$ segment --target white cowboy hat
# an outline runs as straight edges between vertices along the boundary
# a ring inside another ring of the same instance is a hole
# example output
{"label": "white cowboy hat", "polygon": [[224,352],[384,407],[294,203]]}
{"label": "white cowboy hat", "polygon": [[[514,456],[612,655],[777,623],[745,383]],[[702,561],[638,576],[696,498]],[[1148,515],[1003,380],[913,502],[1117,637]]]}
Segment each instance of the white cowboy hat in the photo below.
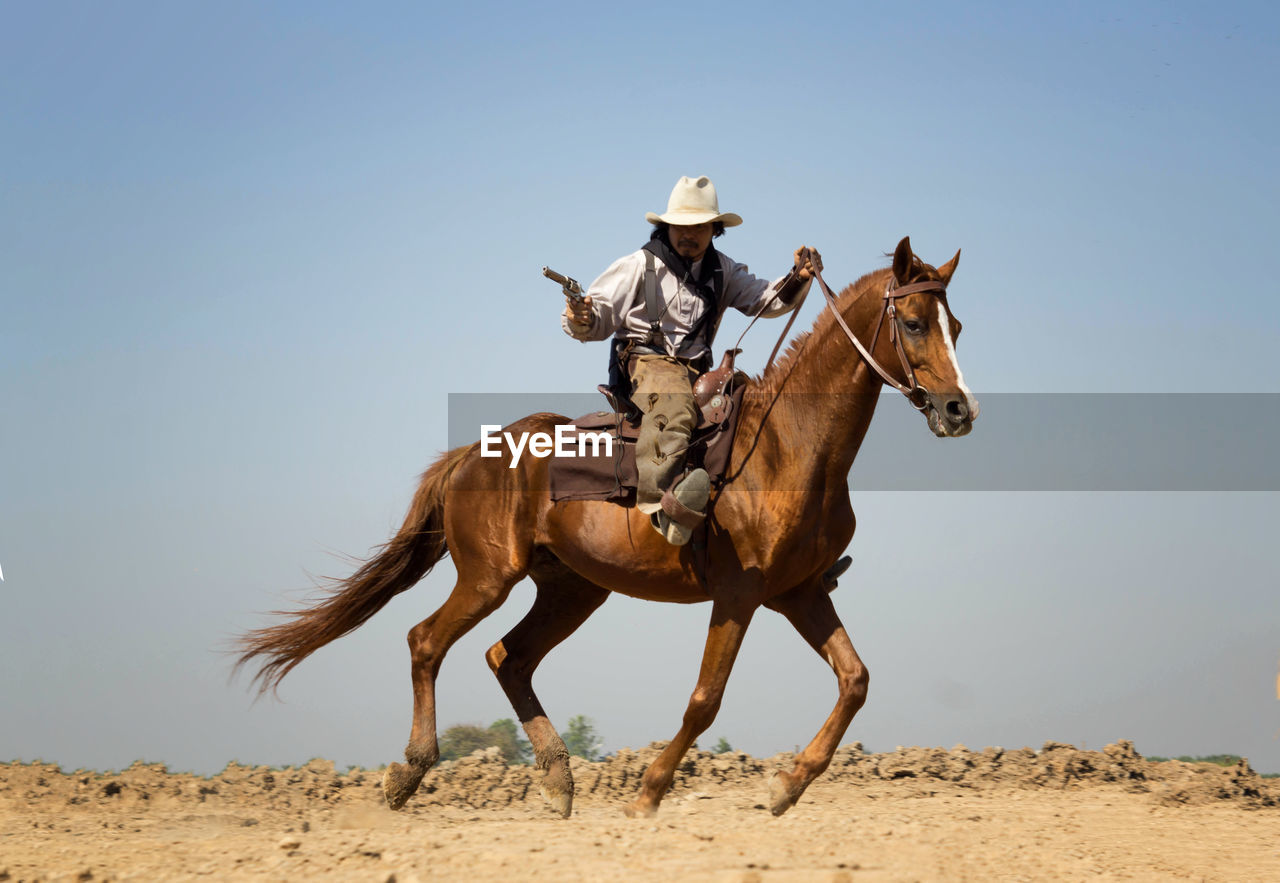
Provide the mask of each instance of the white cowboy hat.
{"label": "white cowboy hat", "polygon": [[711,222],[720,221],[727,227],[740,225],[743,219],[735,213],[720,213],[715,186],[708,177],[702,176],[695,179],[685,176],[679,179],[671,193],[666,213],[660,215],[650,212],[646,212],[646,220],[655,224],[660,222],[680,226],[688,226]]}

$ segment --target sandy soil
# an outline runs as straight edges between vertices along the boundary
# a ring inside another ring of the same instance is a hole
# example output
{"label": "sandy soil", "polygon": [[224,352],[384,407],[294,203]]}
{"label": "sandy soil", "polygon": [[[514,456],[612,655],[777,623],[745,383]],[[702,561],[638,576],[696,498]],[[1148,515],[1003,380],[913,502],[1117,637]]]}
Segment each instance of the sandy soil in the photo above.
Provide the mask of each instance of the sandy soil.
{"label": "sandy soil", "polygon": [[163,767],[138,765],[118,773],[64,772],[45,764],[0,766],[0,881],[141,879],[334,879],[378,881],[576,879],[767,881],[1149,879],[1280,880],[1280,780],[1262,780],[1250,768],[1147,762],[1125,741],[1094,753],[1050,742],[1040,750],[901,749],[890,754],[864,754],[857,744],[840,749],[831,768],[787,815],[774,819],[764,807],[767,775],[790,759],[689,753],[658,816],[630,821],[619,812],[657,748],[622,752],[604,763],[574,763],[578,792],[573,818],[564,821],[544,807],[537,793],[537,772],[528,767],[507,767],[492,750],[446,765],[430,774],[404,811],[395,814],[381,805],[380,772],[355,769],[339,774],[327,760],[283,770],[231,766],[213,778],[168,773]]}

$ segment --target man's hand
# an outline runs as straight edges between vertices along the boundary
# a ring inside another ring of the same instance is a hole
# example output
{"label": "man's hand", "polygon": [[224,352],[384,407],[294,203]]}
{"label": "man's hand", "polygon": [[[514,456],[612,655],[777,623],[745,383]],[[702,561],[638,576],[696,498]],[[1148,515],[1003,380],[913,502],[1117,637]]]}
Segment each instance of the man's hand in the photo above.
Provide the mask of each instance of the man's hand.
{"label": "man's hand", "polygon": [[794,264],[798,277],[806,282],[814,278],[815,272],[820,272],[823,268],[821,257],[817,250],[802,246],[794,252]]}
{"label": "man's hand", "polygon": [[566,297],[565,315],[570,323],[579,327],[586,332],[593,324],[592,299],[588,294],[579,300],[571,299]]}

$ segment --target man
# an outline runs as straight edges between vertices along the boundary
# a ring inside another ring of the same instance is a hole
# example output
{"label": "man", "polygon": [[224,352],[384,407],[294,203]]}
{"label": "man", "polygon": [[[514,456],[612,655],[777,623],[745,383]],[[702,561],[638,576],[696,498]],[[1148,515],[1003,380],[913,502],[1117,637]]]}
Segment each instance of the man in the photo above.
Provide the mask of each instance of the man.
{"label": "man", "polygon": [[[747,268],[717,251],[711,242],[728,228],[743,223],[740,215],[719,212],[716,190],[709,177],[683,177],[674,185],[665,214],[646,213],[646,220],[655,226],[645,247],[614,262],[590,287],[582,301],[569,301],[561,321],[565,332],[582,342],[615,336],[610,382],[628,392],[643,416],[636,451],[638,477],[637,508],[649,516],[656,530],[675,546],[690,540],[693,529],[672,519],[675,512],[686,522],[705,515],[710,489],[706,470],[696,469],[673,487],[672,483],[682,472],[690,436],[700,417],[692,395],[692,381],[711,365],[711,344],[725,308],[733,307],[748,315],[778,316],[795,308],[807,291],[814,270],[807,249],[796,250],[792,272],[770,284],[750,274]],[[820,257],[811,254],[821,270]]]}

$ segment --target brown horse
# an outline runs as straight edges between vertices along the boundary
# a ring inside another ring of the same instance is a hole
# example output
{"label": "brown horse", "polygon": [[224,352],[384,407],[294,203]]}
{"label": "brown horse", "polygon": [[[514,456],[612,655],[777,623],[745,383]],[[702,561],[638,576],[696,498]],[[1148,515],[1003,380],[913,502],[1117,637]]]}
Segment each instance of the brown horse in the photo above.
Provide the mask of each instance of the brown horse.
{"label": "brown horse", "polygon": [[[505,459],[480,458],[478,443],[449,451],[426,471],[401,529],[381,550],[314,607],[291,612],[287,621],[244,635],[240,665],[262,657],[257,678],[267,691],[312,652],[363,624],[397,594],[414,586],[446,553],[456,562],[457,584],[440,609],[408,632],[415,711],[404,764],[392,763],[384,778],[384,796],[394,810],[404,805],[438,757],[434,687],[443,658],[455,641],[501,605],[515,584],[528,575],[538,590],[526,617],[485,654],[518,715],[543,773],[542,796],[565,817],[572,811],[573,784],[567,750],[532,689],[532,674],[547,653],[576,630],[615,591],[641,599],[680,603],[713,602],[702,666],[679,731],[645,773],[638,797],[624,809],[630,817],[654,814],[684,753],[712,723],[747,626],[761,605],[783,614],[833,669],[839,684],[838,703],[812,742],[770,781],[771,810],[783,814],[824,769],[867,693],[868,675],[835,611],[822,577],[849,543],[856,527],[846,480],[885,382],[855,350],[830,310],[823,311],[811,331],[796,338],[783,358],[750,384],[730,462],[729,482],[713,502],[700,580],[692,546],[670,547],[636,510],[602,502],[550,502],[545,459],[524,458],[515,469]],[[864,276],[832,301],[851,330],[872,352],[877,370],[911,397],[937,436],[965,435],[978,411],[956,364],[954,341],[960,330],[944,294],[960,255],[936,269],[917,259],[905,237],[894,252],[892,266]],[[541,413],[518,421],[510,430],[551,432],[565,418]]]}

